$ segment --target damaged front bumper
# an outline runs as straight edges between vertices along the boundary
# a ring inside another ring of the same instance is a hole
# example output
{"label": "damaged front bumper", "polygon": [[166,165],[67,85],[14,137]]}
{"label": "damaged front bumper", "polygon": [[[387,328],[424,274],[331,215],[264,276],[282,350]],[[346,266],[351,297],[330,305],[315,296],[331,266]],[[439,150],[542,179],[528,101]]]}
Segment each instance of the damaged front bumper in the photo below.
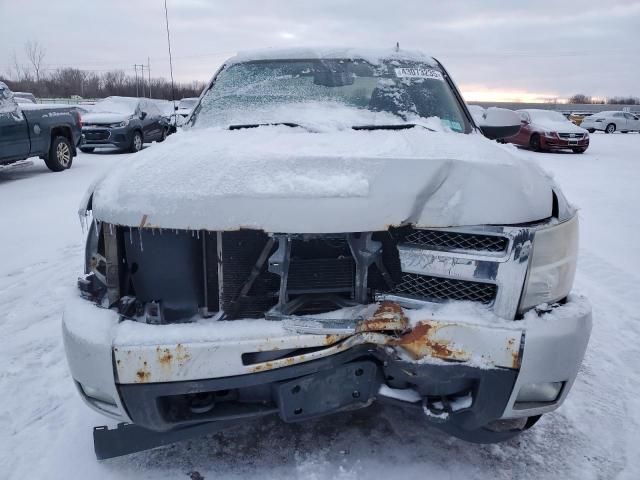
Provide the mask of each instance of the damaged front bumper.
{"label": "damaged front bumper", "polygon": [[316,333],[302,333],[294,318],[279,322],[265,320],[217,321],[210,319],[187,324],[155,325],[120,320],[117,313],[78,299],[68,305],[63,322],[64,341],[72,374],[86,403],[103,413],[150,430],[165,431],[206,422],[225,421],[277,414],[285,421],[297,421],[354,408],[366,407],[378,399],[425,410],[426,418],[453,435],[473,441],[496,441],[513,435],[514,430],[498,427],[502,423],[524,426],[527,419],[556,409],[568,394],[584,355],[591,328],[591,309],[586,299],[570,296],[567,302],[542,312],[530,311],[521,321],[506,321],[475,307],[462,304],[423,304],[417,309],[404,308],[390,300],[362,308],[352,329],[333,332],[323,318],[319,318]]}

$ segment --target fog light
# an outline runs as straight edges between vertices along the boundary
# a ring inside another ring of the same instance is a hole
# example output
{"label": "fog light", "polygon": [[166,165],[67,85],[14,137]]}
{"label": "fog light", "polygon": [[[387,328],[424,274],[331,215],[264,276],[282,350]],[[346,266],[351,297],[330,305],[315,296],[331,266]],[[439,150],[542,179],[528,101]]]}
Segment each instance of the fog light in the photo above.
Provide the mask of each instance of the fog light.
{"label": "fog light", "polygon": [[536,383],[523,385],[520,390],[516,399],[516,403],[535,402],[553,402],[557,399],[562,388],[563,382],[545,382],[543,383]]}
{"label": "fog light", "polygon": [[81,387],[86,396],[90,397],[92,399],[115,406],[116,404],[115,400],[109,395],[104,393],[99,390],[89,386],[81,385]]}

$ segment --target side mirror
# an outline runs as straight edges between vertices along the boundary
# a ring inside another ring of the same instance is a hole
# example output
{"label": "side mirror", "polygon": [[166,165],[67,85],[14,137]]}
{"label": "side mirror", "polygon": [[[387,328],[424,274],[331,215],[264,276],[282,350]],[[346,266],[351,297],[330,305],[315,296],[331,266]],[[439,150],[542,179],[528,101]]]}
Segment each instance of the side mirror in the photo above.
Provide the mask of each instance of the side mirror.
{"label": "side mirror", "polygon": [[485,137],[493,140],[505,138],[513,136],[519,132],[523,122],[519,115],[515,111],[501,108],[491,107],[483,111],[482,117],[477,119],[478,125]]}
{"label": "side mirror", "polygon": [[140,113],[140,119],[143,120],[146,118],[147,114],[146,112],[142,111]]}

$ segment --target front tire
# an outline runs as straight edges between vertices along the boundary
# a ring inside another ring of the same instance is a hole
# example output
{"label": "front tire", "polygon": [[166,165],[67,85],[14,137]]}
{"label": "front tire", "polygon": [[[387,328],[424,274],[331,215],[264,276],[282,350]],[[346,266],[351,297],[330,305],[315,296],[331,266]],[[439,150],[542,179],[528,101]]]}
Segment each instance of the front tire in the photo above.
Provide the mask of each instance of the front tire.
{"label": "front tire", "polygon": [[136,130],[133,134],[131,141],[131,143],[129,148],[129,152],[134,153],[139,152],[142,148],[143,144],[143,140],[141,132]]}
{"label": "front tire", "polygon": [[616,127],[615,124],[611,123],[607,125],[605,129],[605,133],[610,134],[614,133],[616,131]]}
{"label": "front tire", "polygon": [[167,128],[163,128],[161,136],[159,140],[157,141],[162,142],[167,138],[168,134],[168,130]]}
{"label": "front tire", "polygon": [[540,137],[538,134],[533,134],[530,139],[530,140],[529,144],[531,149],[535,151],[542,151]]}
{"label": "front tire", "polygon": [[581,154],[585,152],[586,150],[586,148],[579,147],[581,148],[573,148],[572,151],[577,154]]}
{"label": "front tire", "polygon": [[71,142],[66,137],[60,136],[56,136],[51,144],[49,152],[45,160],[46,165],[52,172],[59,172],[70,168],[73,160],[73,148]]}
{"label": "front tire", "polygon": [[591,128],[589,129],[587,129],[589,133],[593,134],[594,132],[595,134],[595,129]]}
{"label": "front tire", "polygon": [[90,153],[94,152],[95,148],[93,147],[80,147],[80,151],[84,153]]}

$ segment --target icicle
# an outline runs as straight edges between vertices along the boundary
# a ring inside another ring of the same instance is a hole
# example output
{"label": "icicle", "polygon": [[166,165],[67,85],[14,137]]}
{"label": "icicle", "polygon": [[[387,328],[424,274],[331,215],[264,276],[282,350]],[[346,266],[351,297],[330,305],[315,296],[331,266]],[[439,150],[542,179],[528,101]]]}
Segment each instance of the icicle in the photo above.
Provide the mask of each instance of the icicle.
{"label": "icicle", "polygon": [[139,235],[140,250],[141,252],[145,251],[143,249],[142,232],[142,228],[140,228],[138,229]]}
{"label": "icicle", "polygon": [[199,241],[200,239],[200,232],[198,229],[196,232],[196,237]]}
{"label": "icicle", "polygon": [[130,239],[130,243],[133,244],[132,235],[132,229],[133,228],[129,227]]}
{"label": "icicle", "polygon": [[110,235],[113,235],[114,234],[113,229],[113,224],[110,224]]}

